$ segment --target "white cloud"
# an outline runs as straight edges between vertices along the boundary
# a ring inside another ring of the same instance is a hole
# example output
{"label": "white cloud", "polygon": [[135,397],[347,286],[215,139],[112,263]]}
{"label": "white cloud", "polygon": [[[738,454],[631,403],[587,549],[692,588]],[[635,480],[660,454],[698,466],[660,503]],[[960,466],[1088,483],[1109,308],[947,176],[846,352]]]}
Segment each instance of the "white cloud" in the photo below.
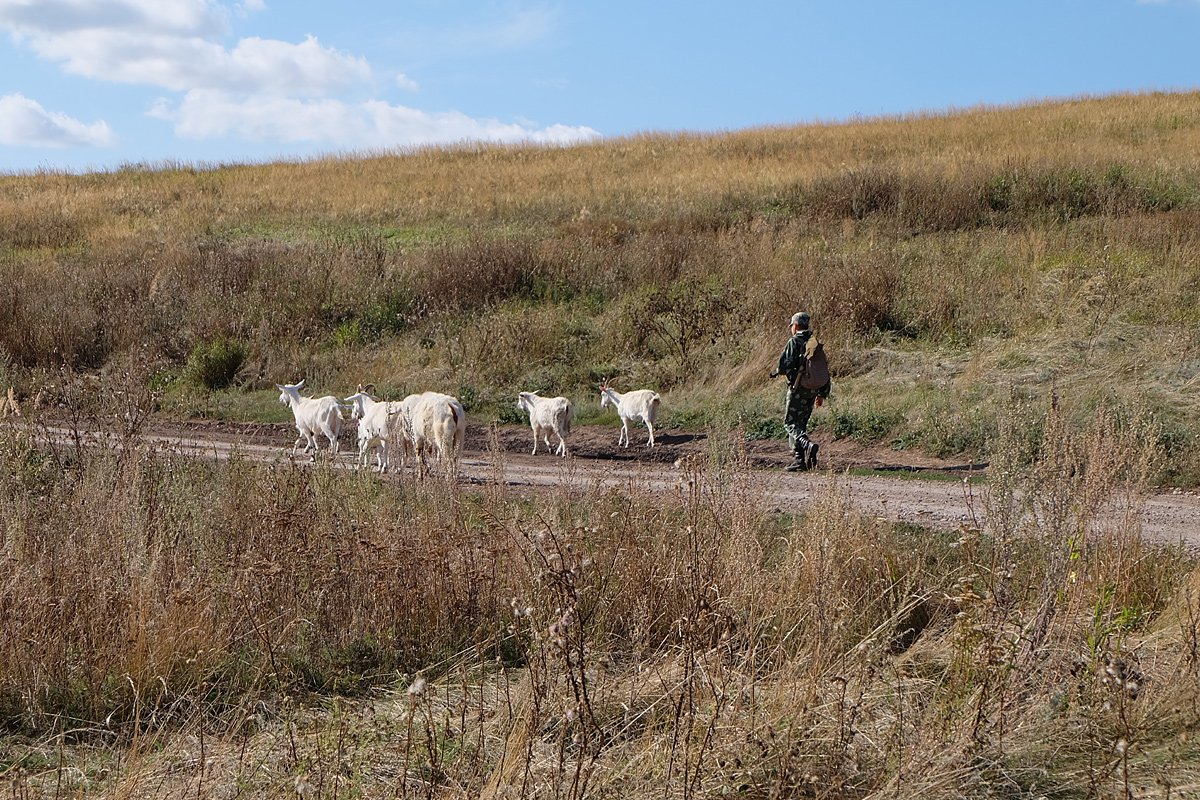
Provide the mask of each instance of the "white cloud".
{"label": "white cloud", "polygon": [[36,0],[0,0],[0,25],[23,37],[45,39],[81,31],[120,31],[144,35],[168,35],[182,37],[211,37],[225,32],[228,27],[228,12],[224,7],[208,0]]}
{"label": "white cloud", "polygon": [[[351,102],[345,96],[363,97],[375,81],[368,60],[323,45],[313,35],[298,43],[254,37],[242,38],[230,47],[222,43],[233,21],[265,7],[264,0],[0,0],[0,26],[42,58],[60,64],[67,73],[95,80],[154,87],[178,94],[156,100],[147,115],[171,123],[177,136],[192,139],[231,138],[280,143],[315,143],[345,149],[400,147],[466,141],[570,143],[599,136],[590,128],[473,118],[456,111],[428,112],[383,101]],[[15,109],[1,123],[5,138],[99,144],[114,138],[106,123],[88,126],[61,114],[52,114],[17,94],[4,99]],[[542,8],[523,10],[486,28],[462,29],[439,38],[442,43],[479,53],[524,47],[548,37],[556,25],[555,12]],[[395,73],[394,86],[415,93],[421,86],[405,74]]]}
{"label": "white cloud", "polygon": [[406,107],[392,105],[379,101],[363,103],[362,110],[371,122],[369,129],[375,146],[399,146],[482,140],[496,142],[521,142],[528,141],[551,144],[566,144],[583,141],[597,137],[599,133],[591,128],[560,125],[538,128],[531,124],[505,123],[492,119],[478,120],[456,111],[432,113]]}
{"label": "white cloud", "polygon": [[210,76],[210,85],[284,95],[321,96],[370,80],[371,70],[365,59],[355,57],[321,46],[315,38],[310,36],[302,43],[295,45],[280,41],[254,38],[241,40],[225,64]]}
{"label": "white cloud", "polygon": [[[17,31],[40,57],[62,63],[66,72],[90,78],[122,83],[157,86],[175,91],[198,89],[223,89],[308,97],[323,96],[370,80],[371,72],[367,61],[321,45],[313,36],[298,44],[259,38],[244,38],[231,51],[202,36],[177,32],[188,27],[185,20],[172,18],[171,24],[98,27],[81,25],[71,30],[15,24],[0,5],[0,24]],[[206,27],[196,21],[198,29]]]}
{"label": "white cloud", "polygon": [[566,144],[595,138],[600,134],[591,128],[560,125],[540,127],[527,123],[504,123],[497,120],[478,120],[456,111],[433,113],[379,101],[351,104],[332,99],[316,100],[270,97],[239,97],[216,91],[197,91],[188,93],[177,107],[161,99],[151,111],[152,116],[172,122],[178,136],[189,138],[212,138],[231,136],[260,141],[306,142],[346,149],[401,147],[464,141],[523,142]]}
{"label": "white cloud", "polygon": [[0,144],[37,147],[110,146],[115,143],[115,138],[107,123],[102,121],[88,125],[62,113],[48,111],[37,102],[17,93],[0,97]]}
{"label": "white cloud", "polygon": [[335,99],[308,100],[270,96],[242,98],[220,91],[196,90],[187,93],[177,107],[162,99],[151,110],[149,115],[173,123],[177,135],[185,138],[204,139],[231,136],[255,141],[306,142],[333,142],[359,139],[362,134],[360,120],[351,119],[345,104]]}

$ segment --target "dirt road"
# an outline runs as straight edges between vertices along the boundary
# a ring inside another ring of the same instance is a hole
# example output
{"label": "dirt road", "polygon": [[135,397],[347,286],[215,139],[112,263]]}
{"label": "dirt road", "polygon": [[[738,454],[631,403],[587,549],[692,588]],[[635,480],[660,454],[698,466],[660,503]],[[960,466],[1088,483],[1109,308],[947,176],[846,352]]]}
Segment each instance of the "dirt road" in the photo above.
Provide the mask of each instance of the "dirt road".
{"label": "dirt road", "polygon": [[[821,469],[807,473],[786,473],[781,468],[789,459],[785,444],[777,441],[747,442],[746,460],[756,476],[761,476],[759,490],[764,502],[779,510],[801,509],[819,492],[828,491],[831,482],[865,513],[944,530],[957,530],[982,512],[982,488],[963,479],[984,470],[987,465],[955,463],[912,454],[865,448],[841,442],[823,443]],[[617,429],[602,427],[578,427],[569,438],[573,457],[564,459],[541,452],[531,456],[532,438],[527,427],[503,426],[494,428],[470,427],[460,468],[460,480],[481,484],[498,481],[511,486],[545,487],[564,484],[643,487],[659,491],[685,491],[694,460],[704,458],[711,448],[703,435],[666,433],[657,437],[658,445],[651,452],[636,434],[630,449],[616,447]],[[138,433],[146,443],[186,455],[222,459],[235,456],[265,461],[287,461],[295,433],[288,425],[153,421],[144,424]],[[1143,535],[1152,540],[1178,542],[1200,548],[1200,491],[1175,491],[1150,495],[1141,511]],[[351,469],[355,456],[352,430],[343,433],[338,465]],[[71,429],[60,424],[40,426],[41,434],[65,443],[75,436]],[[850,475],[850,466],[910,477],[891,477],[887,474]],[[938,480],[918,479],[923,472]]]}

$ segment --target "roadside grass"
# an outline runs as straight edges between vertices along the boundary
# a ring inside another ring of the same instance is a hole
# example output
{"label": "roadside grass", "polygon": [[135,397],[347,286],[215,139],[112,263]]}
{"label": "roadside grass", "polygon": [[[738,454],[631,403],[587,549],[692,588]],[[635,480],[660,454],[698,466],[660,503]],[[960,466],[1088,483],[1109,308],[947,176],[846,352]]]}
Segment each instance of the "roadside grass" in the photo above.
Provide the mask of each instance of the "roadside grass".
{"label": "roadside grass", "polygon": [[272,423],[293,423],[292,411],[278,403],[279,391],[272,389],[253,391],[241,391],[233,390],[209,394],[204,400],[204,404],[192,416],[230,421]]}

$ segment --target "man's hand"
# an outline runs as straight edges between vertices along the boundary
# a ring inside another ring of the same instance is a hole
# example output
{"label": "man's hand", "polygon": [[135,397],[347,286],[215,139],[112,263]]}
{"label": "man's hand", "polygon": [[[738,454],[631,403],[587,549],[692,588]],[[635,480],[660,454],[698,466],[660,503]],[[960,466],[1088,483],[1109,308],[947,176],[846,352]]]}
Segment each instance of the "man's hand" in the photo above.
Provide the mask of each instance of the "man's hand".
{"label": "man's hand", "polygon": [[777,371],[772,370],[769,374],[769,378],[772,379],[776,378],[779,374]]}
{"label": "man's hand", "polygon": [[814,402],[814,407],[818,408],[822,406],[824,399],[821,395],[817,395]]}

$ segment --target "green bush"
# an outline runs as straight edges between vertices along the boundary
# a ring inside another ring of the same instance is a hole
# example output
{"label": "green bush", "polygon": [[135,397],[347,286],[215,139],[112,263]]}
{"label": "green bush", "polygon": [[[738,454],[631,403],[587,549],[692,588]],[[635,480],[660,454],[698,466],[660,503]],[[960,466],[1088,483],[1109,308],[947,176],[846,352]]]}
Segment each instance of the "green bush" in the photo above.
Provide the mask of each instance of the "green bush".
{"label": "green bush", "polygon": [[745,435],[747,440],[786,439],[787,435],[781,419],[763,416],[745,419]]}
{"label": "green bush", "polygon": [[881,441],[888,437],[902,421],[902,415],[894,410],[882,409],[870,404],[864,407],[851,409],[837,407],[830,409],[830,424],[833,435],[836,439],[846,438],[868,443]]}
{"label": "green bush", "polygon": [[231,384],[247,358],[248,352],[245,343],[221,337],[211,341],[197,344],[190,354],[186,370],[186,377],[192,382],[211,391],[226,388]]}

